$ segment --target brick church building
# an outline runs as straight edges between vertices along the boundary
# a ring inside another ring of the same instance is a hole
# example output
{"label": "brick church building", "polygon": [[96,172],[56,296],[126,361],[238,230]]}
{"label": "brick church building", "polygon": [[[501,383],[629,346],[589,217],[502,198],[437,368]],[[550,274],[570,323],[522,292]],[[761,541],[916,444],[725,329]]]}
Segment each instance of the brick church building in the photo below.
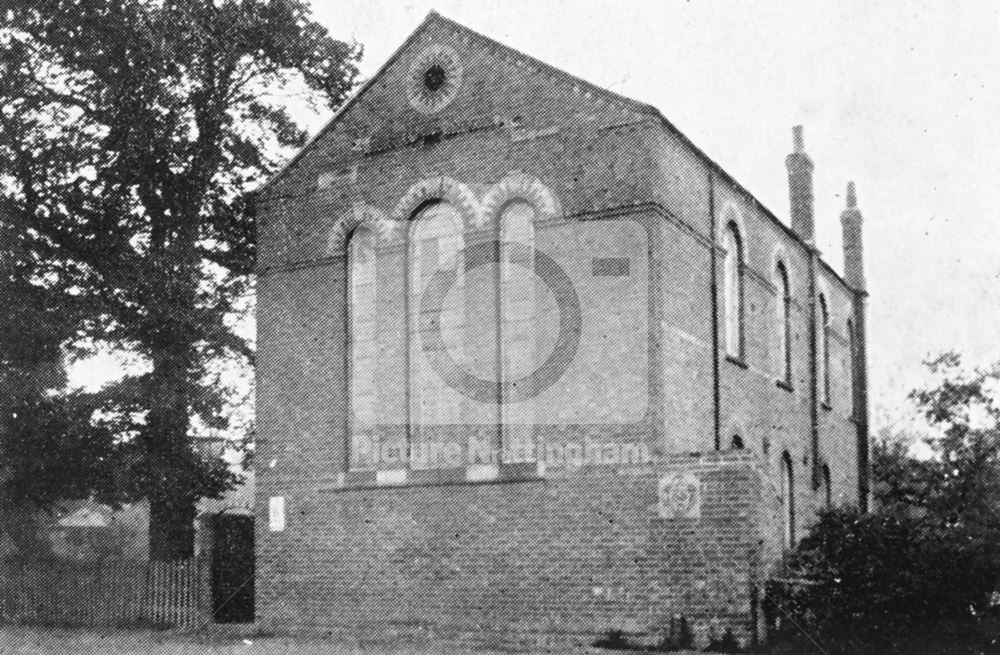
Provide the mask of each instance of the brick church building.
{"label": "brick church building", "polygon": [[868,453],[862,217],[850,183],[842,215],[844,275],[835,272],[815,247],[811,163],[798,127],[787,160],[791,221],[786,225],[653,108],[585,82],[433,13],[261,194],[259,265],[257,608],[260,624],[282,628],[426,631],[510,635],[576,635],[582,640],[613,629],[653,636],[683,616],[700,643],[729,629],[744,643],[762,638],[764,586],[822,507],[868,501]]}

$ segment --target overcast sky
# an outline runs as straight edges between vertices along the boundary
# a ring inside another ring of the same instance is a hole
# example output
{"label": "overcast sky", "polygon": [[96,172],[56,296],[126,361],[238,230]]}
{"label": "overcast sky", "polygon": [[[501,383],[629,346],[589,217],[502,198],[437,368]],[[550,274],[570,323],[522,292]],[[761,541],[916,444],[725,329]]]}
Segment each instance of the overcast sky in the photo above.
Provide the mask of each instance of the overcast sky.
{"label": "overcast sky", "polygon": [[[787,179],[783,161],[791,146],[790,126],[804,124],[807,150],[814,160],[818,243],[829,263],[842,270],[839,217],[846,180],[855,179],[864,216],[870,298],[869,351],[874,426],[892,424],[907,415],[906,392],[926,379],[921,362],[930,354],[956,348],[971,366],[1000,361],[1000,40],[1000,3],[855,2],[679,2],[516,0],[490,3],[459,0],[392,2],[315,2],[315,15],[340,39],[355,39],[366,47],[361,73],[371,76],[432,9],[474,29],[594,83],[655,106],[780,217],[788,216]],[[107,356],[75,367],[74,382],[94,386],[122,369]],[[308,114],[309,127],[315,132],[330,116]]]}
{"label": "overcast sky", "polygon": [[599,85],[655,106],[780,217],[788,216],[787,179],[783,161],[791,146],[790,126],[804,124],[807,150],[814,160],[818,245],[837,270],[842,268],[839,217],[846,180],[855,179],[864,216],[870,298],[869,347],[874,419],[880,423],[900,417],[908,390],[923,381],[922,359],[944,349],[958,349],[970,364],[986,364],[1000,359],[1000,8],[1000,3],[856,2],[682,2],[511,0],[490,3],[459,0],[348,3],[315,1],[315,14],[338,38],[353,38],[365,46],[362,74],[372,75],[431,9],[515,48]]}

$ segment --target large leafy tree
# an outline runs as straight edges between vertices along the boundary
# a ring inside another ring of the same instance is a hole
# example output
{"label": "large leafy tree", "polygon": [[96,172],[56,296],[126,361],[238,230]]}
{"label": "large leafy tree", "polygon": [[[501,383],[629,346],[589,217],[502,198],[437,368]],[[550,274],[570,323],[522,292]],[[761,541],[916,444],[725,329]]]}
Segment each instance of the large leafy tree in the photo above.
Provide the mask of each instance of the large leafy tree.
{"label": "large leafy tree", "polygon": [[924,438],[929,456],[913,457],[905,442],[888,440],[876,446],[873,464],[876,500],[883,506],[893,506],[933,518],[945,525],[959,525],[975,531],[1000,537],[1000,445],[1000,367],[990,367],[967,371],[958,354],[949,351],[926,363],[937,379],[935,383],[911,392],[911,396],[930,429],[930,435]]}
{"label": "large leafy tree", "polygon": [[45,284],[47,267],[31,246],[31,238],[11,222],[9,212],[0,203],[0,336],[0,445],[0,532],[15,548],[14,556],[44,555],[47,545],[38,539],[37,516],[61,499],[87,497],[95,493],[115,503],[114,493],[108,485],[110,466],[120,452],[112,432],[90,423],[93,401],[79,394],[59,393],[65,385],[63,344],[72,339],[76,322],[84,309],[73,297],[53,293]]}
{"label": "large leafy tree", "polygon": [[992,367],[968,371],[956,353],[944,353],[927,364],[936,381],[910,394],[926,426],[925,449],[916,457],[907,439],[883,439],[873,451],[875,511],[867,515],[846,507],[824,514],[790,559],[791,579],[809,582],[776,587],[771,606],[779,617],[785,617],[783,634],[793,642],[793,652],[965,653],[997,651],[1000,616],[996,603],[1000,582],[1000,387],[1000,369]]}
{"label": "large leafy tree", "polygon": [[255,230],[252,191],[290,149],[302,145],[305,137],[286,107],[292,97],[339,106],[354,83],[360,47],[333,39],[325,28],[313,21],[303,0],[40,0],[5,9],[0,70],[0,187],[13,203],[14,220],[46,253],[45,283],[51,291],[75,298],[88,309],[76,324],[86,339],[139,353],[146,367],[101,391],[104,423],[125,447],[111,486],[123,496],[149,499],[151,556],[160,560],[187,557],[192,549],[192,524],[197,498],[221,494],[234,480],[221,461],[194,448],[190,437],[200,427],[224,429],[222,391],[213,383],[212,366],[222,357],[252,362],[252,349],[233,329],[233,317],[252,287]]}
{"label": "large leafy tree", "polygon": [[798,546],[789,563],[794,582],[774,587],[768,608],[781,626],[776,640],[788,639],[791,643],[786,652],[841,654],[982,653],[988,644],[992,644],[987,652],[996,652],[997,613],[991,602],[998,583],[997,546],[994,540],[966,525],[944,525],[929,514],[921,516],[884,507],[866,515],[849,506],[826,512]]}

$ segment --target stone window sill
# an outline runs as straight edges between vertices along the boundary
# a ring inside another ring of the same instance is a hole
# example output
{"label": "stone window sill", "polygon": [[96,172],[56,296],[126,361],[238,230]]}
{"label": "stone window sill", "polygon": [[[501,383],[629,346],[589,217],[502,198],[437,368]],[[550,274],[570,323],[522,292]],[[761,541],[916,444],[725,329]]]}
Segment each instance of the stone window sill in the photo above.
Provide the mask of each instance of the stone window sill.
{"label": "stone window sill", "polygon": [[471,465],[463,467],[426,469],[356,470],[338,474],[335,484],[320,491],[339,491],[381,489],[391,489],[433,486],[472,485],[540,481],[544,479],[544,466],[536,462],[511,463],[495,465]]}

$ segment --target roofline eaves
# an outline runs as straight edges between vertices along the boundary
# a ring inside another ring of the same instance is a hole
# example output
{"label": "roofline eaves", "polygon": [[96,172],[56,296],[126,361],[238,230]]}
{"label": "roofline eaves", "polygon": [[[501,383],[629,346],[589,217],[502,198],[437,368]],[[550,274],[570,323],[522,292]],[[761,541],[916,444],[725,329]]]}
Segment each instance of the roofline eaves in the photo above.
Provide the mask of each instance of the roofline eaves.
{"label": "roofline eaves", "polygon": [[[563,78],[592,92],[636,112],[654,117],[671,133],[681,140],[688,147],[717,175],[749,200],[775,225],[788,237],[804,250],[809,251],[812,247],[755,196],[668,119],[654,106],[611,91],[545,62],[459,23],[431,10],[424,19],[377,70],[374,74],[359,86],[326,123],[301,149],[258,189],[258,193],[263,193],[285,175],[322,136],[329,132],[342,116],[387,69],[398,59],[401,54],[432,21],[436,20],[453,29],[469,34],[554,76]],[[847,289],[852,289],[841,276],[821,256],[819,259],[826,267]]]}
{"label": "roofline eaves", "polygon": [[263,194],[279,180],[327,133],[334,127],[339,120],[392,64],[398,59],[401,54],[414,40],[419,33],[436,17],[441,17],[432,9],[425,18],[393,52],[387,60],[367,79],[358,86],[355,90],[334,113],[330,119],[286,162],[266,181],[255,191],[259,194]]}

